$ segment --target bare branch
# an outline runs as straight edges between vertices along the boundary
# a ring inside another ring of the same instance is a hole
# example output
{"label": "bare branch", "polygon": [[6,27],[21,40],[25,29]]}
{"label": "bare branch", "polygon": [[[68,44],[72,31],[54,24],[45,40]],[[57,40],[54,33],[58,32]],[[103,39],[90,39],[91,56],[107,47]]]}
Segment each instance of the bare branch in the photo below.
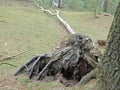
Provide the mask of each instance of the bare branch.
{"label": "bare branch", "polygon": [[57,11],[57,15],[56,15],[58,19],[65,27],[69,32],[71,34],[75,34],[75,32],[68,23],[61,18],[59,14],[60,14],[60,11]]}
{"label": "bare branch", "polygon": [[57,14],[55,14],[49,10],[45,9],[41,6],[38,5],[38,4],[34,4],[44,12],[49,13],[51,15],[55,16]]}
{"label": "bare branch", "polygon": [[38,5],[38,4],[34,4],[44,12],[48,13],[53,16],[56,16],[59,21],[60,21],[63,26],[64,24],[64,26],[71,35],[73,34],[77,34],[75,32],[68,23],[64,20],[62,19],[64,18],[60,17],[59,13],[60,15],[60,11],[57,10],[57,14],[52,13],[50,10],[45,9],[41,6]]}
{"label": "bare branch", "polygon": [[33,49],[33,48],[30,49],[25,51],[12,55],[5,57],[1,58],[0,61],[1,62],[5,60],[10,59],[14,57],[18,56],[27,52]]}
{"label": "bare branch", "polygon": [[0,66],[4,64],[9,65],[14,67],[18,67],[17,66],[9,63],[0,63]]}

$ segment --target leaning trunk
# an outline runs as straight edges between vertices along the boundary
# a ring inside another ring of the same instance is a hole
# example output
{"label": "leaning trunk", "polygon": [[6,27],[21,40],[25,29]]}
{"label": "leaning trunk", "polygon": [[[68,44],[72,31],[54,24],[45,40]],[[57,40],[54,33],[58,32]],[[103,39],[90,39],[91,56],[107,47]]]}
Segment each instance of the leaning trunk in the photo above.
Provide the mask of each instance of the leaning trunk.
{"label": "leaning trunk", "polygon": [[116,11],[115,15],[111,28],[109,33],[108,38],[106,49],[104,55],[102,63],[102,68],[103,66],[102,71],[103,69],[102,76],[102,81],[104,81],[106,88],[106,90],[120,90],[120,2],[117,9],[117,13]]}

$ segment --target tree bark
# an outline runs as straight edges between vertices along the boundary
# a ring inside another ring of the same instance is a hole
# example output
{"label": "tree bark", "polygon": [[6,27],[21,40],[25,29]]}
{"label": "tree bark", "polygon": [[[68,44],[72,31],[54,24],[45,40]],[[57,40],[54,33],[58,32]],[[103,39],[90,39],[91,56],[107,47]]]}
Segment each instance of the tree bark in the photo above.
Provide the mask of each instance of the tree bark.
{"label": "tree bark", "polygon": [[61,6],[61,0],[58,0],[58,8],[62,7]]}
{"label": "tree bark", "polygon": [[108,0],[104,0],[103,7],[103,12],[106,12],[107,14],[108,6]]}
{"label": "tree bark", "polygon": [[108,35],[108,37],[106,49],[104,53],[103,59],[102,62],[102,70],[100,71],[102,71],[101,75],[102,73],[101,77],[102,83],[103,81],[106,87],[106,90],[120,90],[120,1],[119,4],[117,8],[117,11],[116,11],[112,25],[110,29],[110,31]]}

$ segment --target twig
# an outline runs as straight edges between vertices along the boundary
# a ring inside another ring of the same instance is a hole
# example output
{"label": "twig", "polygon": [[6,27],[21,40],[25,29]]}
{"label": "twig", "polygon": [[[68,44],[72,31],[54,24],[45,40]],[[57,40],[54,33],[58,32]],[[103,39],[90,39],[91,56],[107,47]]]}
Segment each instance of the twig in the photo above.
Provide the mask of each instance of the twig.
{"label": "twig", "polygon": [[31,49],[18,53],[13,55],[1,58],[0,61],[1,62],[5,60],[10,59],[17,56],[25,53],[33,49],[32,47]]}
{"label": "twig", "polygon": [[10,65],[11,66],[16,67],[18,66],[8,63],[0,63],[0,66],[4,64]]}

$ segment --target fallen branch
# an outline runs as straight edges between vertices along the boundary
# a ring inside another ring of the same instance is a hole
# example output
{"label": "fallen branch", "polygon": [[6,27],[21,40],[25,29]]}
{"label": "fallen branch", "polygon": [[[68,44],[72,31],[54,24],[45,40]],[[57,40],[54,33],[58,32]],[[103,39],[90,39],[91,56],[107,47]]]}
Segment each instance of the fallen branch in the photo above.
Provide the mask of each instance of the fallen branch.
{"label": "fallen branch", "polygon": [[41,6],[40,6],[36,3],[35,5],[39,8],[44,12],[49,13],[49,14],[54,16],[57,15],[53,13],[49,10],[45,9]]}
{"label": "fallen branch", "polygon": [[1,62],[5,60],[10,59],[14,57],[18,56],[27,52],[33,49],[32,47],[31,49],[18,53],[13,55],[4,57],[0,59],[0,63]]}
{"label": "fallen branch", "polygon": [[75,32],[66,21],[61,18],[59,14],[60,12],[61,11],[57,11],[57,15],[56,15],[58,19],[64,26],[69,32],[71,34],[75,34]]}
{"label": "fallen branch", "polygon": [[18,67],[17,66],[9,63],[0,63],[0,66],[4,64],[9,65],[14,67]]}
{"label": "fallen branch", "polygon": [[67,30],[71,35],[73,34],[77,34],[75,32],[65,20],[64,21],[62,17],[60,17],[59,13],[61,12],[57,10],[57,14],[52,13],[50,10],[45,9],[41,6],[37,5],[39,4],[34,4],[44,12],[48,13],[53,16],[56,16],[57,18],[61,23]]}

